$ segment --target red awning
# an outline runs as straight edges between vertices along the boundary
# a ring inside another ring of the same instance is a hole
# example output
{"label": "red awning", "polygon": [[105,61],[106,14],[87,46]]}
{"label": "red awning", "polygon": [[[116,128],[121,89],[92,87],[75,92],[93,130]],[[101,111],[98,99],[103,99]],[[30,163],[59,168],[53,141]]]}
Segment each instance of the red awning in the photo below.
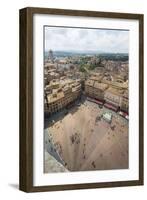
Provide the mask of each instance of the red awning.
{"label": "red awning", "polygon": [[128,112],[125,111],[121,109],[120,111],[124,113],[125,115],[129,115]]}
{"label": "red awning", "polygon": [[97,104],[102,105],[103,105],[103,102],[99,100],[95,99],[94,99],[87,97],[87,101],[88,100]]}
{"label": "red awning", "polygon": [[105,102],[104,106],[109,109],[111,109],[116,112],[118,109],[119,108],[110,104],[106,103]]}
{"label": "red awning", "polygon": [[95,100],[97,104],[103,105],[103,102],[99,100],[95,99],[97,100]]}

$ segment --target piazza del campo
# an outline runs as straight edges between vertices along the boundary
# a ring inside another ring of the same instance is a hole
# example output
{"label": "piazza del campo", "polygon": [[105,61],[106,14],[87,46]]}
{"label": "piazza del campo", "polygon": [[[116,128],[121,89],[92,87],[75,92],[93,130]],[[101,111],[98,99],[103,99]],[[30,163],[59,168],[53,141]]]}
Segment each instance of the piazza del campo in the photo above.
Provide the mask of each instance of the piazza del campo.
{"label": "piazza del campo", "polygon": [[129,96],[128,89],[129,85],[128,78],[129,75],[128,54],[105,54],[65,52],[54,52],[53,50],[49,50],[46,54],[44,62],[44,153],[44,173],[81,171],[100,170],[125,169],[129,167],[128,159],[129,125]]}

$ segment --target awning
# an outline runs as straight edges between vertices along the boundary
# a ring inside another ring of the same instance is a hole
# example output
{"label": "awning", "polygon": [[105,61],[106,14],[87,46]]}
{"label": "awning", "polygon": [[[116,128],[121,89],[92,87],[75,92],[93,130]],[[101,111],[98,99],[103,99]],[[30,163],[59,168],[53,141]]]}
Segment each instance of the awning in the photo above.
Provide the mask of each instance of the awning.
{"label": "awning", "polygon": [[87,101],[88,100],[97,104],[102,105],[103,105],[103,102],[99,100],[95,99],[94,99],[87,97]]}
{"label": "awning", "polygon": [[114,106],[111,104],[106,103],[103,105],[107,108],[112,110],[116,112],[118,109],[118,107]]}
{"label": "awning", "polygon": [[95,102],[100,105],[103,105],[103,102],[99,100],[96,99]]}

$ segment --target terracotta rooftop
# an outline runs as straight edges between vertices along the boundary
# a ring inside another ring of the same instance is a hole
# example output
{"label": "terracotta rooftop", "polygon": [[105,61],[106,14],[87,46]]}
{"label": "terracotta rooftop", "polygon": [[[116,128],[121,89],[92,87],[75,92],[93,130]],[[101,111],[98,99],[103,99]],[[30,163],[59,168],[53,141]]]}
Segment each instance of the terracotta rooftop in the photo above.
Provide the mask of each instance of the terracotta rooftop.
{"label": "terracotta rooftop", "polygon": [[50,94],[47,96],[48,102],[49,103],[55,102],[56,101],[64,97],[64,92],[62,91],[60,92],[58,92]]}
{"label": "terracotta rooftop", "polygon": [[92,76],[88,79],[96,81],[100,81],[102,78],[102,76]]}
{"label": "terracotta rooftop", "polygon": [[94,81],[89,79],[89,81],[88,79],[85,83],[85,85],[92,86],[94,85]]}
{"label": "terracotta rooftop", "polygon": [[114,87],[109,87],[107,90],[107,92],[109,92],[116,95],[123,95],[124,91],[125,90],[120,89],[112,88]]}
{"label": "terracotta rooftop", "polygon": [[108,84],[108,85],[112,85],[114,87],[118,88],[127,89],[128,87],[128,82],[120,83],[112,81],[106,80],[104,77],[102,81],[102,82]]}
{"label": "terracotta rooftop", "polygon": [[100,83],[96,81],[95,80],[94,87],[104,91],[105,90],[108,88],[108,85],[104,83]]}

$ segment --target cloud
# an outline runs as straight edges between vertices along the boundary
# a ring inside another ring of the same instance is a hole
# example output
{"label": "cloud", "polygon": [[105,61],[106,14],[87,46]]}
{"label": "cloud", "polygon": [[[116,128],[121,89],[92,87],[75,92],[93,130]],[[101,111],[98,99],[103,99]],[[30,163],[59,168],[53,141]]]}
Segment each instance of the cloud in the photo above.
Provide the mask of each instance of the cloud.
{"label": "cloud", "polygon": [[76,51],[88,51],[92,50],[93,51],[110,52],[127,53],[129,50],[129,31],[121,30],[92,29],[74,28],[53,27],[45,27],[45,50],[50,50],[48,49],[57,50],[61,50],[68,51],[72,50]]}

